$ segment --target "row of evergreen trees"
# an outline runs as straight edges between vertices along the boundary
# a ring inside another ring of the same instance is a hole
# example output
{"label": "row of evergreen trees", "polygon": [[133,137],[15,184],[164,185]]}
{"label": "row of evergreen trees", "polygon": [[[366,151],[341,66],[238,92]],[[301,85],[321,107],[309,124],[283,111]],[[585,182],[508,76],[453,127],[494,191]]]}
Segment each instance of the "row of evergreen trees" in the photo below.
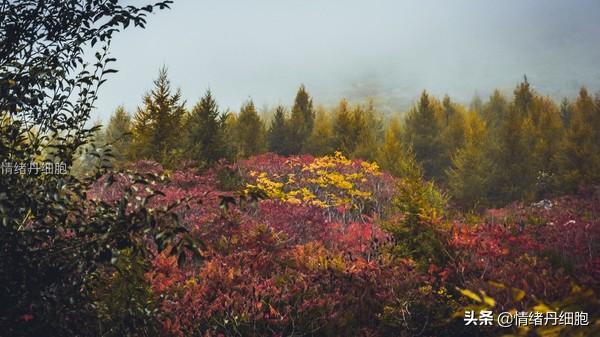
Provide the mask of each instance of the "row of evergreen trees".
{"label": "row of evergreen trees", "polygon": [[371,101],[364,104],[351,104],[344,99],[334,109],[316,108],[305,87],[299,87],[291,111],[278,105],[267,124],[260,116],[251,100],[243,104],[239,113],[222,112],[209,90],[189,112],[185,107],[179,90],[172,90],[166,70],[162,69],[152,91],[144,97],[143,104],[132,117],[121,107],[116,110],[99,139],[109,145],[117,163],[146,159],[155,160],[168,167],[174,167],[183,160],[192,160],[201,166],[210,165],[223,158],[231,161],[266,152],[273,152],[283,155],[305,154],[324,155],[338,150],[350,157],[376,161],[385,169],[397,176],[424,175],[448,190],[456,202],[466,207],[500,205],[516,200],[540,198],[553,193],[571,192],[580,186],[600,183],[600,96],[595,99],[583,88],[573,103],[565,99],[560,105],[534,91],[526,79],[516,87],[512,99],[495,90],[487,102],[474,101],[468,109],[445,96],[441,101],[424,91],[415,106],[404,116],[382,116]]}

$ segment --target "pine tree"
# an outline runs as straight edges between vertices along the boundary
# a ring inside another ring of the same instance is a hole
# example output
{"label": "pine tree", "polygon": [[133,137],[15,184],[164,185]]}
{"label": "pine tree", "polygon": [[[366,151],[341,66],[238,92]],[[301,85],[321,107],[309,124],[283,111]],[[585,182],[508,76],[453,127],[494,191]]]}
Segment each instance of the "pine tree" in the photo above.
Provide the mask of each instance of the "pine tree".
{"label": "pine tree", "polygon": [[570,102],[567,98],[565,98],[561,101],[560,110],[560,114],[562,123],[565,128],[568,128],[570,125],[571,116],[572,112],[572,106]]}
{"label": "pine tree", "polygon": [[151,159],[159,162],[164,165],[169,166],[174,165],[180,155],[181,133],[182,121],[185,113],[184,104],[181,100],[181,93],[179,89],[172,93],[170,83],[167,76],[167,71],[164,67],[160,69],[158,79],[154,81],[155,87],[150,93],[145,95],[143,99],[144,103],[142,107],[139,107],[134,119],[133,127],[134,151],[133,151],[135,159]]}
{"label": "pine tree", "polygon": [[548,97],[535,97],[533,106],[534,114],[538,118],[534,122],[535,130],[532,134],[534,137],[530,140],[536,144],[531,150],[532,154],[531,160],[537,173],[536,188],[539,199],[547,196],[545,195],[557,186],[556,175],[559,171],[559,155],[564,136],[564,129],[559,110],[553,100]]}
{"label": "pine tree", "polygon": [[315,112],[313,108],[313,103],[304,85],[301,85],[297,92],[291,114],[289,129],[290,133],[289,142],[290,150],[291,154],[297,154],[304,150],[306,146],[306,142],[311,134],[314,126]]}
{"label": "pine tree", "polygon": [[418,179],[422,177],[422,169],[414,157],[414,155],[411,150],[402,144],[402,132],[400,123],[398,119],[392,117],[386,130],[383,143],[377,153],[377,162],[382,168],[396,177]]}
{"label": "pine tree", "polygon": [[307,143],[307,152],[316,156],[322,156],[334,153],[334,136],[332,122],[332,118],[323,107],[317,109],[313,131]]}
{"label": "pine tree", "polygon": [[220,114],[217,103],[213,97],[211,91],[207,90],[205,94],[192,110],[186,122],[187,136],[187,145],[188,157],[200,163],[212,164],[221,159],[226,157],[225,143],[224,138],[224,123],[226,116]]}
{"label": "pine tree", "polygon": [[375,160],[377,153],[378,146],[382,141],[384,136],[383,119],[381,115],[376,111],[373,100],[369,100],[366,106],[358,105],[356,107],[353,111],[353,121],[356,138],[356,145],[354,150],[351,155],[352,157],[370,161]]}
{"label": "pine tree", "polygon": [[497,141],[497,150],[493,158],[498,166],[498,174],[495,183],[499,188],[497,195],[497,203],[504,203],[524,198],[532,191],[538,174],[533,155],[535,131],[534,121],[535,115],[532,111],[534,95],[526,78],[517,87],[514,92],[514,98],[509,107],[506,116],[499,127]]}
{"label": "pine tree", "polygon": [[254,104],[252,100],[250,100],[242,106],[241,110],[236,122],[236,126],[235,130],[238,148],[238,156],[242,158],[247,158],[265,151],[266,147],[265,127],[257,112]]}
{"label": "pine tree", "polygon": [[[590,120],[591,122],[595,137],[595,143],[600,149],[600,92],[598,92],[595,97],[595,103],[593,112]],[[596,153],[600,155],[600,151]]]}
{"label": "pine tree", "polygon": [[445,95],[442,102],[443,110],[443,117],[444,117],[442,122],[444,127],[447,127],[450,123],[450,121],[452,117],[456,112],[456,108],[455,106],[448,95]]}
{"label": "pine tree", "polygon": [[481,98],[477,92],[473,97],[471,101],[469,106],[469,110],[473,111],[477,113],[481,114],[483,110],[483,102]]}
{"label": "pine tree", "polygon": [[442,129],[442,113],[440,105],[438,101],[428,95],[424,90],[419,101],[415,107],[409,111],[405,123],[405,139],[407,143],[411,145],[418,162],[423,166],[425,178],[441,178],[444,171],[444,162],[443,158],[444,152],[440,136]]}
{"label": "pine tree", "polygon": [[452,166],[446,172],[448,179],[448,186],[455,201],[468,208],[480,206],[485,206],[488,202],[488,198],[493,192],[492,187],[495,168],[493,163],[489,156],[489,149],[490,145],[487,131],[485,127],[485,123],[479,115],[475,112],[470,112],[467,117],[467,127],[465,137],[465,145],[455,153],[452,159]]}
{"label": "pine tree", "polygon": [[564,188],[568,190],[574,190],[580,185],[590,185],[600,182],[600,141],[599,108],[585,88],[582,88],[577,99],[574,104],[572,110],[569,127],[566,132],[566,137],[561,156],[562,172],[561,176]]}
{"label": "pine tree", "polygon": [[132,133],[131,117],[129,113],[125,110],[123,106],[119,106],[114,112],[110,119],[105,131],[105,139],[108,146],[110,146],[111,152],[115,162],[118,163],[126,161],[130,159],[132,142]]}
{"label": "pine tree", "polygon": [[289,139],[288,140],[289,135],[288,122],[286,118],[285,108],[282,106],[278,106],[276,109],[267,134],[267,138],[269,147],[269,151],[274,152],[281,155],[289,155],[291,152],[288,145]]}
{"label": "pine tree", "polygon": [[343,99],[339,103],[338,107],[335,111],[333,124],[334,150],[343,152],[347,156],[353,153],[357,139],[356,135],[355,122],[351,108],[347,100]]}
{"label": "pine tree", "polygon": [[505,118],[507,114],[508,104],[507,100],[503,94],[498,90],[494,90],[493,94],[490,97],[488,102],[482,107],[481,115],[486,123],[489,130],[496,130]]}
{"label": "pine tree", "polygon": [[523,82],[519,83],[517,87],[514,92],[514,98],[512,107],[519,117],[524,118],[531,114],[533,102],[534,102],[534,94],[531,88],[526,76],[524,76]]}
{"label": "pine tree", "polygon": [[223,117],[223,144],[225,157],[224,157],[227,161],[232,162],[237,159],[238,151],[239,145],[238,147],[237,126],[238,116],[234,113],[227,113],[222,115]]}
{"label": "pine tree", "polygon": [[[444,151],[439,160],[441,169],[444,170],[451,166],[452,158],[458,150],[464,146],[466,129],[465,114],[464,108],[454,102],[446,95],[443,100],[442,108],[443,112],[442,130],[440,136],[441,145]],[[438,178],[440,182],[444,183],[447,176],[443,175]]]}

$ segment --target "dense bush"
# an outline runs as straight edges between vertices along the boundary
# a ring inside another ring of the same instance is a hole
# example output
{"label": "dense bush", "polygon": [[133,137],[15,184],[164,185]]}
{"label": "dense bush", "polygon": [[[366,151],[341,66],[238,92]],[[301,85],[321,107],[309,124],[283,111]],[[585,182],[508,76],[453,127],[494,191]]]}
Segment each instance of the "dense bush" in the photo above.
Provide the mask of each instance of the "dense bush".
{"label": "dense bush", "polygon": [[[504,209],[494,210],[468,224],[461,218],[452,218],[446,209],[446,198],[431,184],[419,179],[393,179],[365,162],[348,160],[341,155],[320,158],[261,155],[239,163],[228,169],[240,173],[242,190],[263,190],[263,199],[224,204],[223,199],[237,197],[231,192],[219,190],[219,170],[169,172],[148,163],[139,163],[138,169],[169,177],[153,186],[163,193],[152,200],[153,208],[181,200],[175,209],[196,241],[203,243],[200,258],[194,259],[159,254],[153,261],[153,267],[145,276],[152,289],[152,299],[159,309],[164,334],[181,336],[196,335],[255,336],[324,335],[408,336],[418,334],[438,337],[441,328],[446,336],[495,335],[494,331],[465,326],[457,315],[471,302],[456,289],[483,291],[494,301],[495,310],[530,309],[543,303],[554,308],[577,308],[573,283],[584,289],[596,289],[598,285],[598,197],[593,195],[548,200],[529,206],[515,205]],[[393,206],[378,214],[376,208],[356,207],[351,203],[363,203],[366,199],[350,198],[345,206],[324,203],[349,195],[352,188],[363,192],[362,196],[382,200]],[[594,296],[590,297],[579,306],[594,315]],[[111,188],[94,190],[96,195],[111,199]],[[358,179],[350,186],[342,183],[358,175],[366,180]],[[133,181],[122,180],[120,184],[126,186]],[[123,187],[115,185],[115,192]]]}
{"label": "dense bush", "polygon": [[[108,47],[113,34],[130,25],[144,27],[147,13],[160,8],[168,7],[169,1],[143,7],[125,6],[116,1],[9,1],[0,5],[0,155],[3,171],[0,177],[0,326],[3,336],[41,336],[50,334],[66,336],[95,336],[102,335],[135,336],[152,335],[158,326],[157,316],[153,315],[148,283],[144,281],[143,271],[149,264],[148,258],[154,254],[148,242],[160,237],[164,240],[179,240],[175,233],[187,231],[179,226],[170,213],[160,209],[150,212],[144,205],[156,193],[150,188],[144,198],[135,194],[133,186],[125,186],[119,196],[110,203],[91,198],[87,195],[95,176],[79,179],[69,173],[80,151],[90,143],[99,127],[86,127],[99,87],[114,70],[107,67],[115,60],[109,56]],[[152,178],[124,172],[130,179],[150,183]],[[96,172],[104,171],[107,161],[100,158]],[[111,185],[113,174],[107,174],[105,185]],[[52,167],[52,172],[42,171],[41,167]],[[84,50],[93,52],[93,58],[87,57]]]}
{"label": "dense bush", "polygon": [[[336,336],[358,334],[396,334],[400,331],[428,331],[433,323],[425,325],[414,316],[405,316],[414,309],[428,316],[439,299],[430,276],[419,272],[409,255],[401,260],[388,255],[382,247],[388,244],[389,236],[376,223],[391,211],[375,206],[388,204],[396,192],[394,179],[381,172],[371,163],[349,160],[338,154],[332,157],[283,157],[272,155],[251,158],[230,169],[239,171],[246,182],[245,190],[262,190],[264,199],[252,202],[231,204],[221,202],[234,196],[231,192],[219,191],[219,170],[210,170],[200,174],[193,171],[181,171],[170,173],[148,163],[141,163],[131,168],[169,177],[153,186],[162,192],[149,203],[152,207],[166,206],[176,200],[182,201],[175,209],[196,241],[203,243],[201,259],[181,260],[161,254],[154,261],[154,268],[147,275],[163,318],[163,330],[169,334],[182,335],[300,335],[312,334]],[[122,175],[111,188],[103,188],[99,181],[92,193],[93,197],[112,201],[123,187],[136,184]]]}

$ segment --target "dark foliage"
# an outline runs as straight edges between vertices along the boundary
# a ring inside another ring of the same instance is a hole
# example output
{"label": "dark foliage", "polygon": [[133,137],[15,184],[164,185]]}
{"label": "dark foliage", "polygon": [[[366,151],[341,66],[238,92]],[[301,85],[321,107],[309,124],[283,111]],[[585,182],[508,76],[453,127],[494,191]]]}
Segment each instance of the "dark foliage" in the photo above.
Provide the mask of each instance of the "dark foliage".
{"label": "dark foliage", "polygon": [[[146,312],[147,303],[134,292],[119,313],[106,310],[107,304],[91,286],[101,282],[108,275],[132,275],[142,257],[152,255],[156,249],[174,248],[168,251],[176,254],[183,243],[185,229],[178,227],[168,208],[152,209],[145,204],[158,193],[148,188],[144,196],[133,198],[133,192],[152,182],[153,176],[129,174],[129,178],[138,183],[124,190],[118,200],[110,203],[89,198],[87,194],[91,180],[79,180],[68,173],[78,151],[89,142],[97,127],[86,127],[98,90],[108,75],[117,71],[106,67],[115,60],[108,55],[110,40],[114,34],[129,26],[145,27],[147,14],[156,9],[169,8],[170,0],[142,7],[124,6],[115,0],[69,1],[3,1],[0,5],[0,158],[4,168],[19,166],[12,175],[4,170],[0,178],[0,309],[0,332],[9,336],[71,335],[75,336],[118,335],[153,335],[155,318]],[[43,165],[57,165],[65,169],[64,174],[47,174],[34,169]],[[109,174],[104,182],[109,185],[115,180]],[[185,245],[194,250],[194,242],[187,239]],[[91,50],[93,57],[89,60],[83,50]],[[138,282],[141,277],[132,277],[128,282]]]}

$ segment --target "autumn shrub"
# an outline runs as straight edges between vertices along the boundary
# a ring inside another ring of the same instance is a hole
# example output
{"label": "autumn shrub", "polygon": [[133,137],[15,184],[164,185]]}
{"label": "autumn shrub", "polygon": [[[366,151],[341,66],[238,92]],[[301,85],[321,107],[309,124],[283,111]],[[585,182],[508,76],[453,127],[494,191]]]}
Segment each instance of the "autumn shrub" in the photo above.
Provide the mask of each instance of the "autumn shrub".
{"label": "autumn shrub", "polygon": [[[240,171],[245,173],[250,185],[260,183],[260,174],[251,174],[256,167],[270,173],[269,180],[279,187],[271,190],[264,186],[266,199],[250,203],[223,203],[224,198],[238,198],[235,193],[219,190],[219,172],[165,171],[147,163],[139,163],[141,172],[150,168],[159,178],[152,187],[161,192],[146,203],[153,209],[171,205],[197,242],[202,242],[201,257],[196,259],[158,254],[146,278],[151,285],[152,295],[162,318],[162,332],[168,335],[246,335],[253,336],[308,335],[336,336],[343,335],[398,335],[400,331],[429,331],[433,325],[429,323],[424,325],[416,316],[394,315],[410,311],[430,315],[440,297],[428,291],[439,286],[431,284],[430,276],[420,273],[410,259],[392,259],[380,248],[388,239],[388,235],[378,227],[377,220],[388,215],[373,208],[360,207],[368,202],[387,203],[396,187],[387,181],[388,177],[371,164],[347,160],[339,155],[325,158],[294,157],[287,158],[271,155],[262,158],[251,158],[240,166]],[[136,187],[140,196],[145,195],[144,186],[123,174],[115,177],[115,187],[94,189],[93,196],[111,200],[119,195],[117,190],[128,185]],[[310,202],[314,200],[332,201],[343,196],[350,199],[343,204],[321,205]],[[314,197],[295,201],[294,191],[307,189]],[[320,185],[314,182],[321,173],[329,177]],[[352,190],[363,191],[359,197]],[[348,189],[346,183],[352,184],[352,189]]]}
{"label": "autumn shrub", "polygon": [[[445,195],[432,184],[421,179],[393,179],[360,161],[350,161],[339,155],[317,158],[307,156],[285,157],[270,154],[251,158],[232,166],[246,183],[238,192],[220,190],[218,170],[199,172],[193,170],[167,171],[146,163],[140,163],[140,171],[150,169],[158,177],[151,186],[161,192],[146,202],[149,208],[172,207],[200,248],[200,256],[158,254],[145,274],[162,333],[169,336],[285,336],[292,335],[437,336],[442,329],[446,336],[476,336],[496,333],[465,326],[458,315],[470,301],[459,290],[482,291],[494,300],[495,309],[530,309],[541,303],[558,308],[565,303],[573,303],[573,284],[580,285],[583,292],[597,287],[598,236],[597,199],[568,197],[527,206],[515,205],[472,217],[469,223],[447,210]],[[125,186],[136,187],[140,197],[146,196],[145,186],[124,175],[114,177],[117,188],[98,188],[91,194],[110,200],[120,195],[115,192]],[[359,207],[369,202],[390,204],[387,209]],[[262,199],[252,199],[247,195],[254,190],[263,191]],[[353,197],[345,182],[365,194]],[[333,197],[349,199],[346,204],[335,205]],[[586,309],[594,304],[591,297],[580,305]],[[314,180],[327,176],[320,184]]]}
{"label": "autumn shrub", "polygon": [[359,220],[363,214],[382,217],[386,214],[387,206],[393,197],[395,191],[392,177],[380,170],[376,163],[347,159],[339,152],[334,155],[315,158],[311,156],[302,156],[287,158],[271,154],[256,156],[239,164],[244,168],[246,178],[248,182],[247,189],[257,188],[265,191],[269,197],[292,203],[314,205],[322,208],[330,219],[338,219],[343,221],[354,220]]}
{"label": "autumn shrub", "polygon": [[447,200],[444,194],[436,188],[434,184],[418,178],[402,179],[397,182],[397,193],[393,201],[396,212],[396,216],[383,224],[383,229],[391,234],[393,241],[387,248],[393,256],[414,259],[422,270],[427,270],[431,264],[443,265],[449,256],[446,246],[446,235],[444,221],[444,214]]}
{"label": "autumn shrub", "polygon": [[[155,291],[161,295],[163,310],[168,314],[163,328],[174,335],[196,335],[256,336],[309,335],[332,336],[388,333],[392,336],[410,328],[417,332],[418,317],[397,316],[393,321],[389,318],[400,310],[410,311],[426,304],[427,290],[422,290],[423,297],[415,290],[425,283],[425,278],[417,273],[409,263],[380,259],[370,261],[362,257],[350,256],[341,251],[327,249],[322,242],[315,241],[304,244],[295,244],[269,227],[260,225],[250,229],[237,226],[211,248],[208,260],[199,269],[191,266],[179,269],[175,260],[162,258],[157,261],[158,266],[149,276]],[[235,244],[234,250],[224,248]]]}
{"label": "autumn shrub", "polygon": [[598,262],[600,251],[596,243],[600,237],[600,224],[597,217],[592,214],[597,211],[598,199],[567,197],[552,200],[526,207],[515,205],[505,211],[508,222],[490,222],[473,226],[455,224],[450,244],[455,254],[455,263],[452,267],[459,284],[470,289],[481,289],[494,298],[500,308],[530,308],[542,302],[551,303],[561,303],[570,300],[573,285],[587,289],[598,289]]}

